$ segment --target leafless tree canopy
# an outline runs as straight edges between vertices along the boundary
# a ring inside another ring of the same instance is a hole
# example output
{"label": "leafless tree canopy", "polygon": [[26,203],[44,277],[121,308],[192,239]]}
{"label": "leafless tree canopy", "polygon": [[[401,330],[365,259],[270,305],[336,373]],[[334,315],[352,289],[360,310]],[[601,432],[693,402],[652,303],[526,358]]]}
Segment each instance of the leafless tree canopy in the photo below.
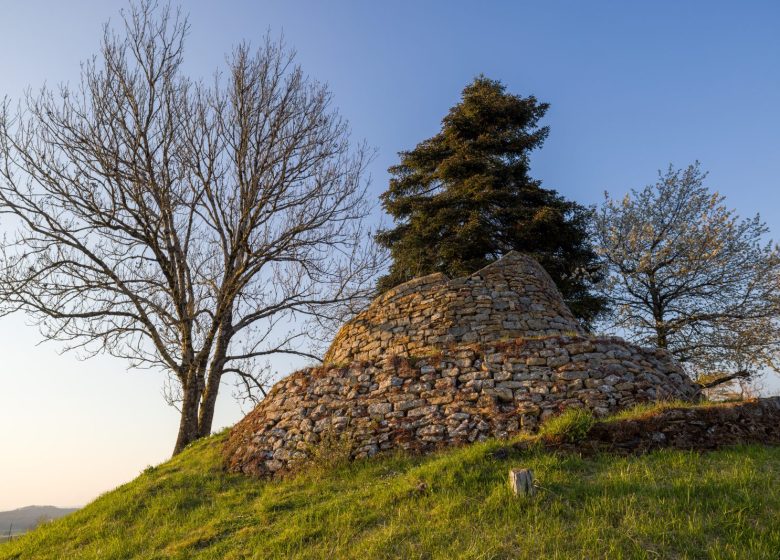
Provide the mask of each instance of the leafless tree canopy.
{"label": "leafless tree canopy", "polygon": [[368,297],[377,263],[364,222],[366,148],[350,143],[348,126],[331,107],[331,95],[325,87],[307,78],[283,44],[267,38],[258,51],[242,44],[229,56],[227,66],[209,85],[189,80],[180,70],[188,24],[180,13],[145,2],[130,9],[120,34],[106,26],[100,54],[83,64],[79,85],[31,93],[16,108],[7,99],[0,109],[0,207],[5,227],[13,229],[0,254],[0,298],[4,314],[21,310],[31,314],[46,336],[88,353],[105,352],[130,360],[134,366],[161,368],[173,379],[171,398],[180,401],[182,418],[175,450],[210,432],[215,400],[223,377],[234,374],[250,391],[263,386],[259,373],[266,356],[280,352],[311,355],[302,339],[318,335]]}
{"label": "leafless tree canopy", "polygon": [[724,198],[704,185],[706,177],[697,163],[683,170],[670,169],[655,184],[638,191],[634,190],[622,200],[607,198],[596,218],[595,237],[609,272],[604,289],[613,306],[610,327],[627,333],[642,343],[669,348],[696,378],[712,372],[723,372],[723,379],[765,367],[775,368],[780,339],[778,331],[778,280],[780,276],[780,257],[776,246],[763,240],[768,230],[758,217],[742,220],[723,205]]}

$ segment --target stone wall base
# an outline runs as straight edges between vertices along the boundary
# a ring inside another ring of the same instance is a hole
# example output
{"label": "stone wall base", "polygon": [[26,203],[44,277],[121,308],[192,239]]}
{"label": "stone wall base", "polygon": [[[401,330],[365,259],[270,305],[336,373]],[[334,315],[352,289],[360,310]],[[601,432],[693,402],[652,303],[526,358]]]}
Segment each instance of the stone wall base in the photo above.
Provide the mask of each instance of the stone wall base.
{"label": "stone wall base", "polygon": [[259,406],[233,428],[224,451],[227,470],[261,476],[278,475],[306,461],[323,444],[337,440],[348,446],[350,457],[358,459],[396,448],[419,453],[494,437],[507,438],[522,431],[533,432],[545,419],[571,407],[587,408],[600,417],[642,402],[677,399],[691,401],[700,397],[698,389],[665,351],[641,348],[614,337],[553,336],[541,338],[512,340],[487,344],[457,345],[426,356],[405,358],[389,356],[376,363],[356,362],[348,366],[326,366],[299,371],[277,383]]}

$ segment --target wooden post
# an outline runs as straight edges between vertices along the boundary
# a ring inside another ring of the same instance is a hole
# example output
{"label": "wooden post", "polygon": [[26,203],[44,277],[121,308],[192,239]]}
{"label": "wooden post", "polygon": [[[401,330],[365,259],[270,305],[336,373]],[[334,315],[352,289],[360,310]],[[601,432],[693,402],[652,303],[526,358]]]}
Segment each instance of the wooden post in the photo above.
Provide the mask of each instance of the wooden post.
{"label": "wooden post", "polygon": [[510,469],[509,474],[509,481],[511,489],[516,496],[533,496],[535,492],[533,473],[532,469]]}

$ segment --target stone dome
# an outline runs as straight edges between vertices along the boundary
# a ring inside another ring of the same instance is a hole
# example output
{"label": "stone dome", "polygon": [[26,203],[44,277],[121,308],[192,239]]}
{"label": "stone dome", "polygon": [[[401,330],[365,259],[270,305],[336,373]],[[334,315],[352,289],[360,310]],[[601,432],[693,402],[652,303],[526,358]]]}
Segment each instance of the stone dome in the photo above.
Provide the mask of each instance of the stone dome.
{"label": "stone dome", "polygon": [[561,294],[547,272],[531,257],[512,251],[493,263],[466,277],[451,279],[440,273],[431,274],[397,286],[376,299],[362,312],[342,327],[324,358],[325,363],[345,363],[353,361],[374,360],[383,355],[408,356],[422,353],[426,350],[459,343],[483,343],[514,338],[530,338],[543,336],[584,334],[583,330],[565,303]]}
{"label": "stone dome", "polygon": [[582,331],[548,274],[532,258],[513,252],[470,276],[451,280],[439,273],[407,282],[382,295],[340,330],[320,367],[303,369],[276,383],[262,402],[232,429],[224,450],[226,469],[258,476],[271,476],[286,472],[316,453],[317,447],[334,441],[347,442],[351,458],[362,458],[393,449],[421,452],[536,429],[545,419],[571,407],[587,408],[599,417],[643,402],[662,400],[697,400],[700,392],[669,353],[661,349],[639,347],[616,337],[597,337]]}

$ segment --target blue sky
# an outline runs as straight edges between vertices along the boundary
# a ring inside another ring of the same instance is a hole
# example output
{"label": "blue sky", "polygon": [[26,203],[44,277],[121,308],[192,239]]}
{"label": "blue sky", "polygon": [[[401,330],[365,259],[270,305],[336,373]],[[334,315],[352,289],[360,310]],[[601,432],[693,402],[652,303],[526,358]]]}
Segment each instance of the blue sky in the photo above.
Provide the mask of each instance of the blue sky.
{"label": "blue sky", "polygon": [[[617,196],[655,180],[658,168],[686,165],[698,159],[710,173],[710,186],[727,196],[727,203],[745,216],[760,212],[775,237],[780,237],[780,32],[780,3],[767,1],[726,2],[666,1],[642,2],[465,2],[457,1],[315,2],[222,0],[185,2],[192,26],[186,53],[188,70],[194,77],[209,77],[233,44],[245,39],[258,44],[266,31],[284,34],[306,73],[330,85],[336,104],[351,123],[354,137],[376,148],[371,196],[376,197],[386,186],[386,168],[397,161],[397,153],[436,133],[442,116],[458,100],[461,88],[479,73],[502,80],[513,93],[532,94],[552,105],[545,122],[552,129],[548,141],[532,160],[533,175],[568,197],[587,204],[600,202],[605,190]],[[0,472],[0,510],[35,503],[80,505],[169,455],[175,437],[178,415],[160,397],[161,376],[152,372],[126,372],[124,364],[108,357],[79,363],[73,355],[58,355],[56,343],[36,347],[37,335],[19,316],[0,320],[0,423],[4,430]],[[103,21],[116,20],[125,1],[84,1],[0,0],[0,94],[18,98],[26,87],[76,80],[80,62],[97,50]],[[224,390],[215,425],[230,425],[243,414]],[[281,373],[290,372],[295,365],[285,358],[274,363]]]}

